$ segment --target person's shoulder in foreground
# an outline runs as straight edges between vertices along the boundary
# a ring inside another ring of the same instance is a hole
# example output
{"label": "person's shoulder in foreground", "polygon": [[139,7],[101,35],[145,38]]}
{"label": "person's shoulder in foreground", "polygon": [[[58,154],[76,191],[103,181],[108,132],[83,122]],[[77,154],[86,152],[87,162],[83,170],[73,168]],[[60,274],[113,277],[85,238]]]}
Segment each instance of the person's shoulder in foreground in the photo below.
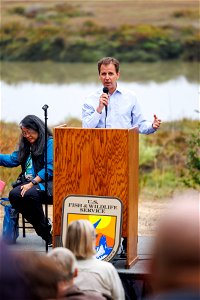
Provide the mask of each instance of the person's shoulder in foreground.
{"label": "person's shoulder in foreground", "polygon": [[200,207],[198,198],[194,198],[192,199],[181,199],[172,201],[158,225],[157,235],[155,240],[150,270],[151,275],[151,285],[153,290],[153,294],[147,300],[195,300],[200,299],[200,229]]}
{"label": "person's shoulder in foreground", "polygon": [[78,300],[105,300],[108,298],[106,298],[102,295],[100,293],[94,292],[84,291],[80,290],[75,284],[68,288],[65,294],[65,298],[61,298],[63,299]]}

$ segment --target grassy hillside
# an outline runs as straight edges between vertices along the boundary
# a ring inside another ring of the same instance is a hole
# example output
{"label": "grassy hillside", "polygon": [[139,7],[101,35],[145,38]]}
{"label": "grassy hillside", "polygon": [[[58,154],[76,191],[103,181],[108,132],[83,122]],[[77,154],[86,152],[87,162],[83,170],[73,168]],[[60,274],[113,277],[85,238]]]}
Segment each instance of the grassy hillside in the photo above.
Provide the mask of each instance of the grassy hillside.
{"label": "grassy hillside", "polygon": [[168,0],[164,0],[106,1],[16,1],[2,1],[2,16],[0,32],[1,36],[1,40],[0,47],[2,60],[23,61],[51,60],[73,62],[93,62],[103,56],[116,56],[122,61],[128,62],[133,61],[153,61],[180,58],[184,60],[199,60],[198,47],[199,47],[198,16],[198,1]]}

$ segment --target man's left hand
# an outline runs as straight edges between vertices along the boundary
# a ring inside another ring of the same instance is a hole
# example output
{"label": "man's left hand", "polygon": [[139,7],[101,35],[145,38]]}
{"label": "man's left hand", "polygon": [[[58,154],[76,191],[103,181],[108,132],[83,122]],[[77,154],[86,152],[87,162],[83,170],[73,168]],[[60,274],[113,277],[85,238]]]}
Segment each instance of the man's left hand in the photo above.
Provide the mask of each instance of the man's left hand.
{"label": "man's left hand", "polygon": [[154,119],[152,125],[152,126],[155,130],[159,128],[161,123],[161,120],[159,119],[158,118],[155,114],[154,117]]}

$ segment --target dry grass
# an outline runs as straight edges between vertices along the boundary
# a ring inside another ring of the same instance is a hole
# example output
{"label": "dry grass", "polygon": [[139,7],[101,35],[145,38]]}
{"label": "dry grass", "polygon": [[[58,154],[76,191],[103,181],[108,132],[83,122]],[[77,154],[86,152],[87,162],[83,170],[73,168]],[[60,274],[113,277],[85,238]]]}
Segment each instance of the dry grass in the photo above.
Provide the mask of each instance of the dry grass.
{"label": "dry grass", "polygon": [[[66,1],[81,11],[85,12],[90,15],[85,17],[79,16],[66,20],[68,26],[80,26],[87,20],[91,20],[100,25],[112,28],[113,27],[118,27],[123,24],[147,24],[162,25],[185,26],[189,25],[198,26],[198,10],[199,4],[198,0],[189,1],[187,0],[134,0],[122,1],[118,0],[96,1]],[[29,6],[38,5],[41,7],[54,7],[60,3],[66,3],[63,1],[52,1],[48,0],[44,1],[29,0],[23,1],[11,0],[13,1],[6,0],[2,0],[2,23],[15,20],[19,22],[23,22],[30,24],[35,20],[28,19],[18,16],[9,15],[7,10],[15,6]],[[184,17],[174,18],[174,12],[179,12],[186,11],[193,13],[194,11],[195,18]]]}

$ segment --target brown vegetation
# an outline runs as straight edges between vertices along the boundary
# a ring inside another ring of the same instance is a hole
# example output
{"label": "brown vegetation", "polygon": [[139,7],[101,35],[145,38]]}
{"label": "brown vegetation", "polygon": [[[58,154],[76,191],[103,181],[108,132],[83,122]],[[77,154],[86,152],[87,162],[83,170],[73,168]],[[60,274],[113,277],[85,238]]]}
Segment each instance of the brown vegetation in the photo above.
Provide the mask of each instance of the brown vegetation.
{"label": "brown vegetation", "polygon": [[[85,16],[82,15],[76,16],[70,20],[69,25],[74,26],[80,26],[87,20],[95,21],[99,25],[111,28],[115,28],[125,24],[135,25],[138,24],[167,25],[172,24],[175,26],[189,25],[198,26],[198,10],[199,4],[198,0],[189,1],[187,0],[164,0],[160,1],[156,0],[125,0],[121,1],[117,0],[113,1],[113,0],[102,1],[98,0],[88,1],[65,1],[55,0],[57,1],[45,0],[41,1],[33,0],[20,1],[16,0],[2,0],[2,10],[5,14],[5,10],[21,5],[27,7],[37,5],[40,7],[60,7],[65,7],[70,6],[74,7],[78,10],[84,12]],[[7,22],[14,17],[7,13],[2,16],[2,23]],[[23,17],[18,16],[17,21],[23,21]],[[29,19],[29,25],[34,20]]]}
{"label": "brown vegetation", "polygon": [[0,59],[6,61],[41,61],[48,60],[68,62],[92,62],[97,60],[103,56],[115,56],[123,62],[144,61],[152,62],[160,60],[181,59],[187,61],[195,61],[200,59],[198,49],[200,43],[198,29],[198,1],[188,1],[168,0],[158,1],[154,0],[148,1],[134,1],[31,1],[3,1],[2,6],[2,19],[0,31],[1,35],[1,54]]}

